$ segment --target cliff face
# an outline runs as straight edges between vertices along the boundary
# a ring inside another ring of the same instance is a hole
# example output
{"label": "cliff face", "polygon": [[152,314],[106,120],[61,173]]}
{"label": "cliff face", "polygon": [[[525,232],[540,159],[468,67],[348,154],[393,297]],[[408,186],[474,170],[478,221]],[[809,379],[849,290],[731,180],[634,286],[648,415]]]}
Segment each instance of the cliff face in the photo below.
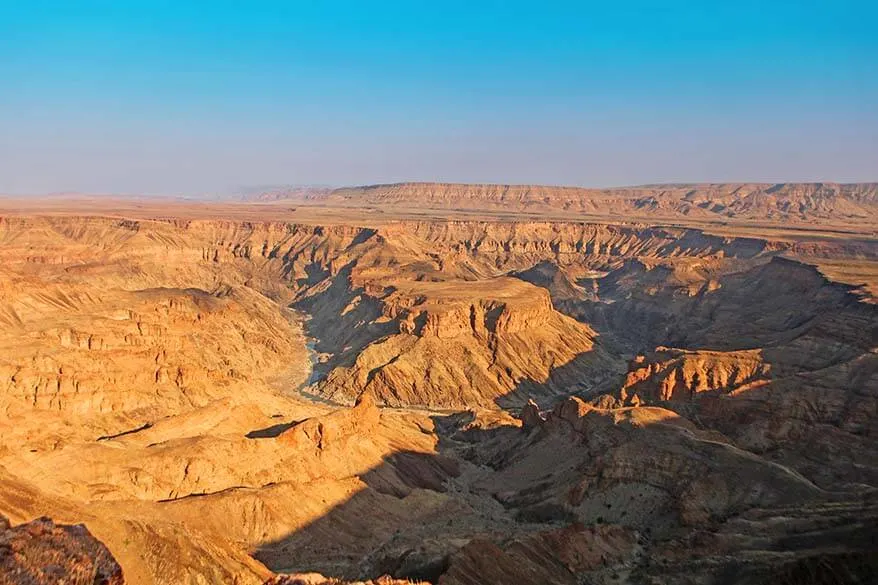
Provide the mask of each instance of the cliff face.
{"label": "cliff face", "polygon": [[[138,291],[101,291],[77,285],[46,290],[37,298],[26,293],[10,298],[7,305],[19,322],[8,326],[21,337],[7,340],[0,363],[0,382],[3,386],[0,408],[18,410],[25,408],[60,411],[74,415],[149,410],[159,396],[162,406],[175,411],[222,396],[225,389],[270,371],[285,368],[284,360],[297,360],[296,329],[272,305],[245,289],[208,292],[198,289],[150,289]],[[76,297],[89,299],[78,304]],[[27,317],[21,307],[29,309]]]}
{"label": "cliff face", "polygon": [[365,391],[384,403],[397,406],[423,404],[442,407],[494,406],[495,400],[505,404],[523,401],[529,394],[547,399],[563,391],[568,385],[585,384],[619,373],[619,365],[598,344],[594,331],[554,310],[547,292],[516,279],[499,278],[479,281],[412,282],[402,284],[381,300],[382,311],[372,323],[382,322],[393,328],[388,334],[375,340],[362,349],[351,366],[335,368],[318,387],[318,391],[332,399],[349,400]]}
{"label": "cliff face", "polygon": [[621,391],[621,400],[628,402],[685,401],[694,399],[696,394],[706,392],[730,393],[740,391],[766,381],[770,375],[771,366],[764,361],[761,350],[749,350],[732,352],[690,351],[659,348],[649,356],[638,356],[631,364]]}
{"label": "cliff face", "polygon": [[586,213],[633,213],[643,217],[715,217],[760,220],[784,220],[813,221],[818,219],[859,220],[874,220],[878,211],[878,184],[791,183],[771,184],[745,183],[660,185],[610,189],[597,189],[527,185],[457,184],[428,183],[403,183],[339,189],[326,196],[326,202],[353,205],[418,206],[440,209],[463,209],[486,210],[503,208],[509,211],[553,210]]}

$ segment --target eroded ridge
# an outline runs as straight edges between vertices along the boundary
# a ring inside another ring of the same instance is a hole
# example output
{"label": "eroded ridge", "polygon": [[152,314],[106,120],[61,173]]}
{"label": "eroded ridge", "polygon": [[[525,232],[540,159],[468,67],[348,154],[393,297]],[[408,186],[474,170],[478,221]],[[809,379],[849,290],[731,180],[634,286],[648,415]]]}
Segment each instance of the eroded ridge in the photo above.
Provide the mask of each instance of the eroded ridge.
{"label": "eroded ridge", "polygon": [[815,582],[868,582],[873,576],[878,474],[878,310],[871,292],[878,247],[869,239],[711,235],[693,228],[567,222],[394,221],[315,225],[270,221],[17,216],[0,219],[0,511],[18,525],[46,515],[59,524],[84,524],[117,561],[129,583],[376,581],[402,579],[447,585],[483,583],[619,583]]}

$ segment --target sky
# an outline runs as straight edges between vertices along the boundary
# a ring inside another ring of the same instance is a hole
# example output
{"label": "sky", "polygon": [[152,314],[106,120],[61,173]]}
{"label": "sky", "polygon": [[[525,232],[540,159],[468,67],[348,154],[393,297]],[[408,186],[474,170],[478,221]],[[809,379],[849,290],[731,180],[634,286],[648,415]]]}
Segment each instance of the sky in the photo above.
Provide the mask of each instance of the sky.
{"label": "sky", "polygon": [[600,1],[305,1],[78,1],[0,0],[0,194],[31,194],[64,191],[97,193],[218,194],[258,185],[304,184],[343,185],[408,181],[535,183],[602,187],[664,182],[791,181],[877,181],[878,173],[878,4],[872,0]]}

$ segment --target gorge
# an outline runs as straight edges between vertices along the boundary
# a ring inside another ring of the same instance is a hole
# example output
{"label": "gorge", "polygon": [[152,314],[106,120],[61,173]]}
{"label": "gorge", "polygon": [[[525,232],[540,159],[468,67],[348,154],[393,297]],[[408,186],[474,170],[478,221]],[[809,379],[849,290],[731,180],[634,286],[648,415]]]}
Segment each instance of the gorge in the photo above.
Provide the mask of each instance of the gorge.
{"label": "gorge", "polygon": [[549,188],[406,184],[305,193],[265,203],[99,202],[87,213],[77,201],[0,205],[0,511],[9,521],[0,551],[34,532],[67,542],[70,525],[84,524],[92,541],[80,545],[97,559],[105,546],[129,583],[306,583],[410,580],[445,585],[528,583],[868,583],[878,575],[878,242],[876,185],[643,187],[621,192]]}

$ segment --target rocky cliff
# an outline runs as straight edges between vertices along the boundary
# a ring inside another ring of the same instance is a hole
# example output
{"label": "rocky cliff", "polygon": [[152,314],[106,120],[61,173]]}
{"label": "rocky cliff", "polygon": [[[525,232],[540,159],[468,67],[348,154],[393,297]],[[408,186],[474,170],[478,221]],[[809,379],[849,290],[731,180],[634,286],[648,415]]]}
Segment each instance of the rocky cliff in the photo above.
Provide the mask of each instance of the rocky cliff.
{"label": "rocky cliff", "polygon": [[493,406],[495,400],[503,404],[520,403],[530,395],[548,399],[571,386],[593,384],[618,373],[619,365],[599,345],[596,333],[588,327],[555,311],[547,292],[516,279],[497,278],[478,281],[412,282],[400,284],[380,300],[381,312],[371,323],[383,323],[392,328],[388,333],[364,347],[351,366],[335,368],[318,386],[318,391],[330,398],[345,401],[367,391],[383,403],[397,406],[419,404],[440,407]]}
{"label": "rocky cliff", "polygon": [[752,183],[647,185],[636,187],[607,189],[521,185],[424,183],[402,183],[337,189],[326,197],[327,202],[354,205],[417,206],[439,209],[456,209],[525,211],[550,210],[586,213],[635,214],[642,217],[707,217],[761,220],[787,220],[810,221],[822,219],[873,221],[878,210],[878,184],[791,183],[769,184]]}

